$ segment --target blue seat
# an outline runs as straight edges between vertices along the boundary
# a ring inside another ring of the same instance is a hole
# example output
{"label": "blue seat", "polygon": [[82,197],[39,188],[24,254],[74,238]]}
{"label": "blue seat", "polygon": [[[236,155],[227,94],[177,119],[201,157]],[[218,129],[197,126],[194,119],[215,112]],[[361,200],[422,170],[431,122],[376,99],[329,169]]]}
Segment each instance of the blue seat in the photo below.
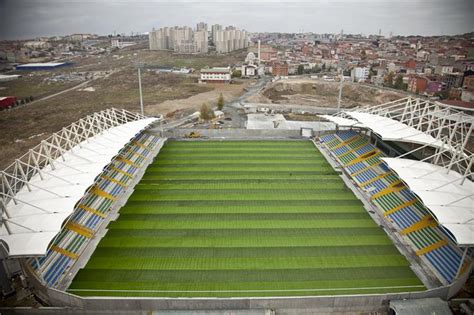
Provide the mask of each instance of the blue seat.
{"label": "blue seat", "polygon": [[345,141],[354,136],[355,136],[356,132],[351,130],[347,131],[341,131],[337,132],[337,136],[343,141]]}
{"label": "blue seat", "polygon": [[446,269],[442,267],[442,262],[441,264],[438,260],[439,258],[431,252],[429,252],[424,255],[430,263],[438,272],[444,279],[445,281],[450,282],[451,282],[453,278]]}
{"label": "blue seat", "polygon": [[369,152],[373,150],[373,146],[370,144],[368,144],[354,151],[359,155],[359,156]]}

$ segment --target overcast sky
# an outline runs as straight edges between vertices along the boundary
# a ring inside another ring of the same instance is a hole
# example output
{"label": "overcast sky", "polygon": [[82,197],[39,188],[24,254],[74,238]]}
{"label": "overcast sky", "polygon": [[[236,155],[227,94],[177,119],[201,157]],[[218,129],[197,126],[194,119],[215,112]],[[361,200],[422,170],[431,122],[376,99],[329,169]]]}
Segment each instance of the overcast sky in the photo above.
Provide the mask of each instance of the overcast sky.
{"label": "overcast sky", "polygon": [[234,25],[252,32],[296,32],[339,33],[342,28],[347,33],[377,34],[380,28],[383,35],[388,35],[391,30],[394,35],[428,35],[459,34],[474,31],[474,0],[314,0],[310,1],[242,0],[214,0],[210,1],[180,0],[151,0],[145,1],[117,0],[0,0],[0,39],[31,38],[42,36],[62,35],[74,33],[86,33],[103,34],[139,32],[143,33],[162,26],[186,25],[195,27],[196,23],[202,21],[212,24]]}

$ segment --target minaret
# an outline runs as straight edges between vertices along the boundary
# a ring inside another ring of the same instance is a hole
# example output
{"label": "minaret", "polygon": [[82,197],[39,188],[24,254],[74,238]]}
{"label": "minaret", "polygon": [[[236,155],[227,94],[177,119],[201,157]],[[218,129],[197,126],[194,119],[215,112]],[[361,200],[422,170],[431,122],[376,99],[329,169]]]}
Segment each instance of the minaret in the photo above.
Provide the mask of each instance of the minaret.
{"label": "minaret", "polygon": [[260,65],[261,59],[261,54],[260,56],[261,50],[260,50],[261,48],[261,43],[259,39],[258,42],[258,62]]}

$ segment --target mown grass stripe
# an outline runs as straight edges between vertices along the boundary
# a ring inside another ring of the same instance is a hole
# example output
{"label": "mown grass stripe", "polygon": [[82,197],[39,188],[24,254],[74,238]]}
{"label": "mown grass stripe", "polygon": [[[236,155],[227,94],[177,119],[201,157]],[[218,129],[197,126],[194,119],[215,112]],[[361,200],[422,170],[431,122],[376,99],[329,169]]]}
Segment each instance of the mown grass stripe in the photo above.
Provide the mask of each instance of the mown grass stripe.
{"label": "mown grass stripe", "polygon": [[338,213],[246,213],[228,214],[224,213],[220,214],[200,214],[202,213],[186,214],[123,214],[120,215],[120,221],[221,221],[244,220],[352,220],[354,219],[367,220],[367,214],[361,212],[357,213],[346,212],[340,212]]}
{"label": "mown grass stripe", "polygon": [[197,213],[202,214],[218,214],[262,213],[341,213],[359,213],[364,210],[361,204],[355,200],[352,200],[351,203],[331,205],[326,203],[322,204],[293,205],[262,205],[257,203],[253,204],[235,204],[224,207],[219,203],[213,204],[185,205],[181,203],[165,204],[159,202],[160,206],[156,208],[155,203],[150,204],[138,201],[128,204],[120,210],[120,214],[193,214]]}
{"label": "mown grass stripe", "polygon": [[125,249],[112,247],[100,247],[94,252],[94,256],[99,257],[168,257],[263,257],[272,257],[293,256],[297,257],[316,256],[335,256],[358,255],[377,255],[398,254],[397,249],[391,245],[375,245],[371,246],[340,246],[338,247],[332,246],[282,247],[269,247],[251,248],[247,247],[235,248],[215,248],[211,247],[197,248],[190,247],[180,248],[156,248],[152,247],[136,248],[129,248]]}
{"label": "mown grass stripe", "polygon": [[336,228],[359,227],[371,227],[376,224],[369,218],[364,219],[342,220],[282,220],[263,220],[259,221],[251,220],[236,220],[218,221],[214,220],[184,221],[176,221],[172,220],[166,221],[161,221],[121,220],[113,222],[109,225],[109,229],[119,229],[123,228],[128,229],[211,229],[240,229],[244,228],[251,229],[285,228],[289,229],[296,228]]}
{"label": "mown grass stripe", "polygon": [[205,247],[215,247],[224,248],[231,247],[235,248],[246,247],[252,248],[271,247],[281,247],[298,246],[302,247],[315,246],[358,246],[387,245],[392,244],[390,240],[384,236],[378,235],[361,235],[355,238],[351,235],[337,236],[261,236],[250,238],[245,236],[233,237],[194,237],[190,238],[176,237],[148,237],[112,236],[104,238],[97,247],[140,248],[146,247],[167,248],[194,247],[198,248]]}
{"label": "mown grass stripe", "polygon": [[361,267],[357,268],[326,268],[322,273],[320,269],[303,268],[297,269],[243,270],[137,270],[133,269],[119,270],[89,269],[80,271],[77,277],[77,281],[86,282],[94,281],[98,278],[104,278],[108,282],[122,281],[129,282],[155,282],[158,278],[160,282],[185,283],[198,279],[203,282],[259,282],[272,281],[277,278],[279,282],[281,281],[326,281],[335,279],[356,280],[363,280],[369,277],[380,279],[392,279],[409,278],[413,276],[405,267],[393,267],[389,269],[382,267]]}
{"label": "mown grass stripe", "polygon": [[409,266],[409,264],[403,256],[398,255],[356,256],[344,256],[344,260],[337,256],[295,257],[254,257],[251,259],[244,257],[221,258],[195,257],[190,258],[180,257],[179,258],[157,257],[153,259],[148,259],[145,257],[123,257],[119,260],[111,260],[110,258],[98,257],[92,257],[88,263],[88,268],[97,269],[117,270],[135,268],[137,266],[142,270],[245,270],[290,269],[312,268],[316,269],[337,268],[379,267]]}

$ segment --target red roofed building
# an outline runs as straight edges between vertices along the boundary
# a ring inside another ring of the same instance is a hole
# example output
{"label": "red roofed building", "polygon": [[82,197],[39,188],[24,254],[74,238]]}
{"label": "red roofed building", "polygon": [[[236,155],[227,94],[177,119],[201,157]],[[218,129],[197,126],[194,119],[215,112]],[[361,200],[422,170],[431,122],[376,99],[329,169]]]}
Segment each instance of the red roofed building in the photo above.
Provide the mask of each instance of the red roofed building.
{"label": "red roofed building", "polygon": [[413,93],[424,93],[428,85],[429,80],[427,78],[419,76],[413,76],[409,78],[408,83],[408,90],[412,92]]}
{"label": "red roofed building", "polygon": [[408,69],[416,69],[416,61],[412,59],[409,60],[405,63],[405,67]]}
{"label": "red roofed building", "polygon": [[288,64],[286,63],[280,63],[276,62],[272,64],[272,74],[275,76],[288,76]]}

